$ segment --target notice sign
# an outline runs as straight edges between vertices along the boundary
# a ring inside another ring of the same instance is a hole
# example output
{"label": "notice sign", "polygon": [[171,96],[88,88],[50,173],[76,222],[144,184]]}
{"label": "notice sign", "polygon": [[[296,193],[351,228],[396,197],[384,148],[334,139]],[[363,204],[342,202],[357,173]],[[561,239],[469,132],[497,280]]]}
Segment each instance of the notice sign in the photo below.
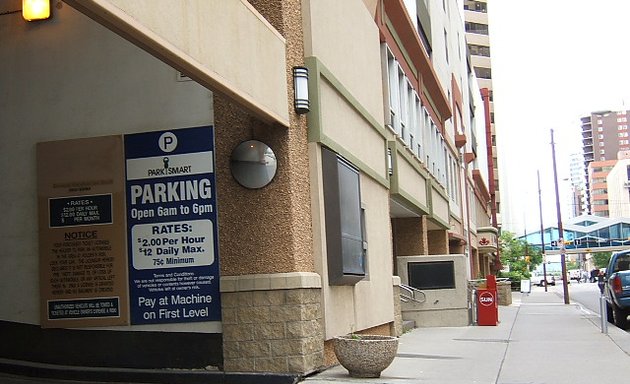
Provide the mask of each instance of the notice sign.
{"label": "notice sign", "polygon": [[79,197],[74,197],[54,198],[49,200],[50,224],[51,227],[60,227],[81,225],[108,224],[112,224],[112,197],[110,193],[105,195],[90,195]]}
{"label": "notice sign", "polygon": [[131,324],[145,324],[209,321],[220,320],[218,249],[214,162],[214,133],[211,126],[167,131],[125,135],[125,146],[128,248]]}
{"label": "notice sign", "polygon": [[37,149],[40,269],[41,323],[43,327],[77,327],[123,325],[128,325],[128,291],[126,247],[123,144],[121,135],[104,137],[39,143]]}

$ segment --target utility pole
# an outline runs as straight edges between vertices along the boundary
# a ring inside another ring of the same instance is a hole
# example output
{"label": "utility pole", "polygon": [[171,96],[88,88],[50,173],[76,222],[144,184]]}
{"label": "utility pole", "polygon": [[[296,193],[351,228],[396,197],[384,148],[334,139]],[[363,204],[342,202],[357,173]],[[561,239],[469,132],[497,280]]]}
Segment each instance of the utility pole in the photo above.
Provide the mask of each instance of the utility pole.
{"label": "utility pole", "polygon": [[542,202],[540,180],[540,173],[537,169],[538,193],[539,205],[540,223],[541,245],[542,260],[543,264],[544,286],[545,292],[549,291],[548,290],[547,283],[546,258],[545,247],[544,230],[543,223],[542,206]]}
{"label": "utility pole", "polygon": [[570,304],[568,286],[568,281],[566,265],[565,245],[563,235],[564,235],[563,230],[561,214],[558,182],[555,151],[554,134],[553,129],[551,129],[551,141],[553,162],[554,182],[555,188],[556,206],[559,236],[558,243],[560,247],[561,255],[561,267],[563,284],[564,304]]}

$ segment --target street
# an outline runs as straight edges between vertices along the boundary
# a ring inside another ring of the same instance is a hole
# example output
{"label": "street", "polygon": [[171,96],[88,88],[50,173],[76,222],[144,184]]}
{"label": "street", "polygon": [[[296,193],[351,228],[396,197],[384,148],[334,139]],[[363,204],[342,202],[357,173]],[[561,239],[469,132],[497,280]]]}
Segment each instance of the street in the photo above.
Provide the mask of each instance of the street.
{"label": "street", "polygon": [[[576,281],[572,281],[569,285],[569,299],[571,303],[577,303],[598,315],[600,311],[600,292],[597,283],[577,283]],[[560,283],[553,286],[548,286],[548,292],[563,297],[563,285]],[[533,287],[535,289],[543,290],[543,288]],[[609,324],[609,326],[613,326],[613,324]]]}

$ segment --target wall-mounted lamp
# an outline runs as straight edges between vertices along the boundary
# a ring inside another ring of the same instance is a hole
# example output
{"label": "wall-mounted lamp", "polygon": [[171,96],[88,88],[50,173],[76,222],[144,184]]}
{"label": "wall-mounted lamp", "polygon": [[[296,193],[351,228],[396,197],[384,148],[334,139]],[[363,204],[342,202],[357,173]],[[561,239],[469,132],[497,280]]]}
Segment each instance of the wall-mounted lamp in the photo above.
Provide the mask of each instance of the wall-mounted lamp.
{"label": "wall-mounted lamp", "polygon": [[301,114],[307,113],[310,109],[309,105],[308,86],[308,69],[305,67],[294,67],[293,70],[294,92],[294,106],[296,113]]}
{"label": "wall-mounted lamp", "polygon": [[33,21],[47,19],[50,17],[50,0],[22,0],[22,15],[25,20],[29,21]]}

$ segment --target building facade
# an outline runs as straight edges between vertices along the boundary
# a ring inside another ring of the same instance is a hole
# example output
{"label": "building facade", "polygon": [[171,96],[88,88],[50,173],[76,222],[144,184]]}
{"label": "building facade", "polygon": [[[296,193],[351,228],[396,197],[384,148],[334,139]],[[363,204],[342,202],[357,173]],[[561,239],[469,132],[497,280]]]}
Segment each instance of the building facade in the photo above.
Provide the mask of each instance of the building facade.
{"label": "building facade", "polygon": [[585,185],[584,158],[582,153],[574,153],[570,155],[569,165],[571,189],[569,199],[571,202],[571,207],[570,212],[572,217],[578,216],[586,213],[586,206],[587,208]]}
{"label": "building facade", "polygon": [[[591,115],[581,118],[582,137],[584,160],[584,170],[586,177],[587,205],[587,212],[599,215],[603,213],[601,196],[595,197],[591,195],[593,188],[593,181],[589,177],[589,167],[591,162],[608,162],[617,160],[617,154],[621,151],[626,151],[630,149],[630,141],[628,127],[628,117],[630,113],[627,111],[600,111],[598,112],[592,112]],[[601,195],[601,188],[595,188],[600,195]],[[610,167],[610,164],[606,163],[605,167]],[[601,168],[597,165],[592,168]],[[596,203],[599,207],[593,207]]]}
{"label": "building facade", "polygon": [[628,151],[619,152],[619,159],[607,176],[606,180],[608,196],[609,218],[615,218],[630,217],[630,156]]}
{"label": "building facade", "polygon": [[[457,1],[255,1],[204,1],[172,2],[101,0],[53,1],[51,19],[26,23],[18,0],[5,2],[0,10],[2,83],[7,91],[0,95],[2,159],[16,167],[3,167],[0,197],[6,214],[1,227],[3,308],[0,312],[0,326],[8,338],[0,349],[2,358],[61,365],[138,368],[209,368],[224,372],[310,373],[335,363],[333,337],[353,332],[400,335],[402,320],[414,320],[417,326],[469,324],[466,280],[490,273],[497,249],[497,229],[490,220],[491,204],[485,146],[486,111],[464,41],[464,24]],[[401,284],[423,290],[426,300],[403,308],[399,298]],[[428,271],[440,271],[437,288],[417,278]],[[308,92],[299,88],[304,72],[308,72]],[[37,340],[38,348],[30,348],[23,338]]]}
{"label": "building facade", "polygon": [[607,177],[617,162],[617,160],[607,160],[605,161],[593,161],[589,163],[587,173],[589,184],[590,208],[593,215],[603,217],[609,217],[609,203]]}
{"label": "building facade", "polygon": [[[519,238],[538,248],[544,247],[545,258],[547,263],[547,272],[561,275],[560,256],[564,251],[569,259],[579,263],[581,269],[589,271],[597,267],[592,257],[593,253],[604,252],[613,252],[627,249],[630,235],[630,218],[624,217],[610,218],[592,215],[581,215],[566,220],[563,224],[563,234],[559,233],[557,226],[550,226],[543,229],[543,237],[539,231],[529,232]],[[557,243],[560,238],[565,240],[564,247]]]}
{"label": "building facade", "polygon": [[464,0],[465,37],[470,57],[470,62],[476,75],[479,88],[487,90],[487,100],[489,112],[485,137],[489,155],[488,162],[490,169],[490,175],[489,186],[492,203],[494,227],[501,228],[501,201],[499,177],[499,160],[496,136],[498,132],[494,120],[494,98],[492,80],[490,29],[488,14],[488,0]]}

